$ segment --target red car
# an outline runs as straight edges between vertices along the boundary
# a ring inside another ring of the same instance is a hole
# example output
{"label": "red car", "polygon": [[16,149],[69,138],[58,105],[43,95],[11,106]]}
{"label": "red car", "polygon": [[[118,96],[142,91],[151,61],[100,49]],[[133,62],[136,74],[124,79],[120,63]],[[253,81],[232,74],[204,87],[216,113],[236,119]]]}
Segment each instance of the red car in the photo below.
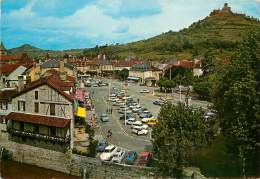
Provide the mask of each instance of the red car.
{"label": "red car", "polygon": [[152,153],[150,152],[142,152],[140,155],[140,156],[139,160],[138,165],[143,166],[147,166],[152,157]]}

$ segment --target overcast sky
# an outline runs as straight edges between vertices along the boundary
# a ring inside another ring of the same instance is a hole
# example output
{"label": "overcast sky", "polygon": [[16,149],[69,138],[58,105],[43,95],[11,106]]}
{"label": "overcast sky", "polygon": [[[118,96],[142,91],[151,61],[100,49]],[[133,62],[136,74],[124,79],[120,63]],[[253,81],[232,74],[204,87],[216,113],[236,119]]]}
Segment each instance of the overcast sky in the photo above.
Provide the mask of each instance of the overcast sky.
{"label": "overcast sky", "polygon": [[7,49],[19,46],[26,43],[40,48],[47,49],[58,50],[76,48],[87,48],[99,45],[120,43],[125,43],[148,38],[170,30],[177,31],[188,26],[194,22],[207,16],[214,9],[222,8],[224,3],[228,2],[234,12],[244,13],[250,16],[253,16],[260,19],[260,0],[0,0],[2,5],[1,10],[1,34],[2,39]]}

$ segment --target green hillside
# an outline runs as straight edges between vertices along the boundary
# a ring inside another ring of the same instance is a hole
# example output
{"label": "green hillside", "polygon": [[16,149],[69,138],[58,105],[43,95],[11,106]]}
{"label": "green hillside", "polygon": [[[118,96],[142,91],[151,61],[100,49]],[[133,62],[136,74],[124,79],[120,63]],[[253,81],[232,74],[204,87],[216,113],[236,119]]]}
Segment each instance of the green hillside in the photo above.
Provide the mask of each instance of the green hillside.
{"label": "green hillside", "polygon": [[110,59],[120,59],[131,56],[134,57],[136,56],[141,58],[155,60],[165,59],[174,57],[178,59],[189,59],[202,56],[209,50],[221,56],[227,56],[231,55],[234,48],[240,43],[242,39],[247,37],[250,32],[260,29],[260,21],[257,19],[251,18],[241,14],[229,13],[228,12],[208,16],[204,19],[194,23],[189,27],[177,32],[170,31],[145,40],[119,45],[109,45],[85,49],[75,49],[63,51],[46,51],[27,45],[12,49],[9,51],[13,54],[25,52],[34,57],[37,56],[42,56],[47,53],[51,56],[57,56],[62,57],[65,53],[78,56],[95,56],[100,52],[104,52]]}

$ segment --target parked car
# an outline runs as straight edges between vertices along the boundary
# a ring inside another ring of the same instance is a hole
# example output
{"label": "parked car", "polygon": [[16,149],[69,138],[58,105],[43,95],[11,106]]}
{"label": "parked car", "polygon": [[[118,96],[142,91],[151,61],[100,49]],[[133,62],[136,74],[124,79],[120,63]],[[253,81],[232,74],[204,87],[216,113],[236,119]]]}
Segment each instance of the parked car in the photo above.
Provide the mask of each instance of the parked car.
{"label": "parked car", "polygon": [[158,121],[156,120],[158,119],[153,118],[149,119],[149,120],[147,124],[149,124],[147,125],[151,127],[155,125],[155,123],[156,125]]}
{"label": "parked car", "polygon": [[149,163],[152,157],[152,153],[150,152],[142,152],[140,155],[139,162],[138,160],[138,165],[143,166],[147,166]]}
{"label": "parked car", "polygon": [[156,100],[152,102],[154,103],[152,104],[162,106],[164,103],[165,102],[160,100]]}
{"label": "parked car", "polygon": [[120,151],[115,153],[113,156],[112,161],[116,163],[122,163],[122,161],[124,158],[126,154],[126,151],[125,151],[121,149]]}
{"label": "parked car", "polygon": [[109,120],[109,118],[107,114],[106,113],[102,113],[104,114],[101,114],[100,118],[102,122],[108,122]]}
{"label": "parked car", "polygon": [[139,92],[141,93],[149,93],[150,91],[146,89],[144,89]]}
{"label": "parked car", "polygon": [[151,112],[144,112],[140,114],[139,117],[142,118],[151,118],[153,116]]}
{"label": "parked car", "polygon": [[132,124],[131,128],[134,129],[140,130],[145,129],[147,130],[148,129],[148,125],[145,124],[141,125],[134,125]]}
{"label": "parked car", "polygon": [[150,119],[153,119],[151,118],[143,118],[141,121],[144,123],[148,123]]}
{"label": "parked car", "polygon": [[148,134],[148,130],[139,128],[140,129],[134,128],[132,129],[132,133],[133,133],[137,135],[147,135]]}
{"label": "parked car", "polygon": [[[133,118],[135,117],[131,114],[133,113],[127,113],[126,115],[126,119]],[[122,115],[120,118],[120,120],[125,120],[125,115]]]}
{"label": "parked car", "polygon": [[134,107],[136,108],[132,108],[132,110],[135,114],[136,113],[140,110],[141,110],[141,107]]}
{"label": "parked car", "polygon": [[143,106],[137,113],[140,115],[141,114],[145,111],[147,110],[147,108],[143,108]]}
{"label": "parked car", "polygon": [[131,125],[136,121],[134,118],[129,118],[126,120],[126,124]]}
{"label": "parked car", "polygon": [[143,125],[141,121],[136,121],[132,124],[131,128],[133,128],[135,126],[139,126]]}
{"label": "parked car", "polygon": [[117,147],[113,145],[110,145],[106,147],[104,152],[102,154],[101,152],[100,159],[103,161],[107,161],[111,160],[113,156],[116,152],[117,151]]}
{"label": "parked car", "polygon": [[97,151],[100,152],[104,152],[106,147],[108,143],[107,140],[104,139],[100,141],[98,145]]}
{"label": "parked car", "polygon": [[136,160],[136,159],[138,155],[137,156],[137,152],[134,151],[130,151],[130,153],[129,151],[126,158],[126,162],[124,163],[131,165],[133,165],[135,160]]}

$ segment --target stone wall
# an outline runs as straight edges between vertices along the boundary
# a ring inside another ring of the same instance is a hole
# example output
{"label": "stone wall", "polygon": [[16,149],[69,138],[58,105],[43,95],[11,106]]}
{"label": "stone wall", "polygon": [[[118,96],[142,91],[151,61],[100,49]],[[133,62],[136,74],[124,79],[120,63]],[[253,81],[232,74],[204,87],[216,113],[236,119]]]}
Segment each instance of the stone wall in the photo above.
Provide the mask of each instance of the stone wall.
{"label": "stone wall", "polygon": [[141,168],[134,166],[124,166],[100,161],[96,159],[73,154],[70,154],[70,152],[64,153],[54,151],[40,148],[22,144],[17,143],[10,141],[5,140],[5,142],[0,138],[1,141],[0,146],[12,152],[13,156],[13,160],[23,163],[29,164],[41,167],[58,171],[73,175],[79,176],[83,176],[83,173],[85,173],[85,176],[89,176],[92,178],[103,178],[107,177],[112,178],[136,178],[142,176],[148,176],[150,168]]}

